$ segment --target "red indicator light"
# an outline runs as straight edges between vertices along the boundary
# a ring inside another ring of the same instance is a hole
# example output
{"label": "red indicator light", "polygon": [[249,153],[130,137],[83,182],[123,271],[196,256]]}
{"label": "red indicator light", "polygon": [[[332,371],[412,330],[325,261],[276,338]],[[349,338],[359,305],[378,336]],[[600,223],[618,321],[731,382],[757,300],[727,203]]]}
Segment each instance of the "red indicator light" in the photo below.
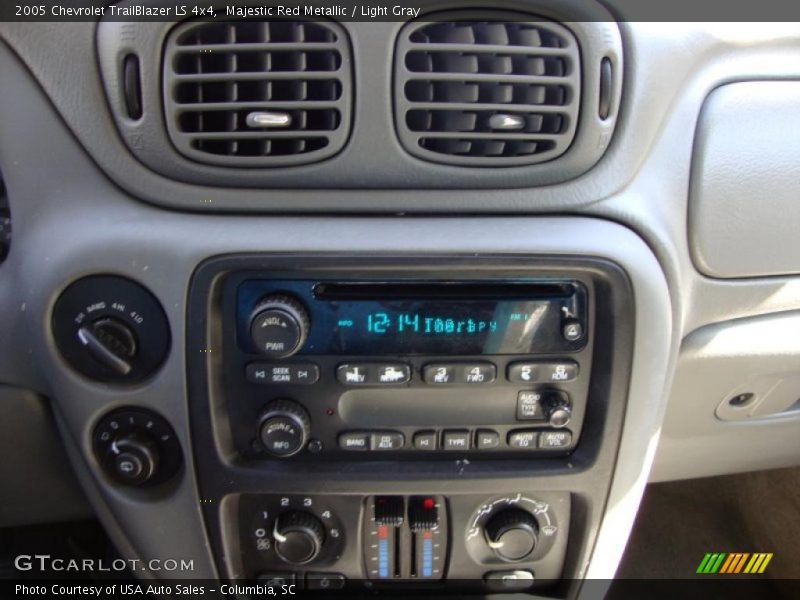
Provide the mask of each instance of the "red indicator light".
{"label": "red indicator light", "polygon": [[427,510],[430,510],[434,508],[435,504],[434,499],[432,498],[425,498],[423,501],[423,508]]}
{"label": "red indicator light", "polygon": [[378,527],[378,537],[382,539],[384,539],[388,537],[388,530],[387,526],[383,525]]}
{"label": "red indicator light", "polygon": [[329,407],[326,411],[326,415],[329,416],[333,416],[334,414],[334,410],[330,408]]}

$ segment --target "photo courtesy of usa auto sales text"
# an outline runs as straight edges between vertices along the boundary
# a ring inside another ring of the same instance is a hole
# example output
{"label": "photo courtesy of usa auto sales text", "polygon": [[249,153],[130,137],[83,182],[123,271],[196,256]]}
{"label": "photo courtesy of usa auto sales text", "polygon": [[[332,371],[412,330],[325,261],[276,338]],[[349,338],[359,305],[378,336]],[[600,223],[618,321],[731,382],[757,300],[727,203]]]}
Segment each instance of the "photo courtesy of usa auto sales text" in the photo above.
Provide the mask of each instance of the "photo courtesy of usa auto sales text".
{"label": "photo courtesy of usa auto sales text", "polygon": [[208,594],[237,597],[238,596],[253,596],[266,597],[291,596],[297,593],[296,586],[292,584],[280,585],[251,585],[225,584],[213,587],[200,585],[184,584],[178,585],[133,584],[83,585],[55,584],[47,585],[35,585],[15,584],[15,596],[26,596],[55,597],[59,596],[72,597],[80,596],[109,598],[117,595],[148,598],[157,597],[171,597],[175,596],[198,597]]}

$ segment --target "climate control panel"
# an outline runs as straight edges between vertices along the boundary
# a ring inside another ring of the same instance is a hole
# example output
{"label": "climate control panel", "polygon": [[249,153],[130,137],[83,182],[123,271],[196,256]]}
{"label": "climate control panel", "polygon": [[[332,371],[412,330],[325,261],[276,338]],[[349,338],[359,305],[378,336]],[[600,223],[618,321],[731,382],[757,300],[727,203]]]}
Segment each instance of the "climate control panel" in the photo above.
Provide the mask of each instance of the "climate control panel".
{"label": "climate control panel", "polygon": [[487,590],[515,590],[549,586],[561,576],[569,528],[570,498],[567,493],[514,493],[487,498],[475,494],[451,496],[418,494],[406,495],[274,495],[246,494],[239,497],[237,504],[242,562],[239,575],[245,578],[297,586],[301,589],[335,589],[346,586],[371,588],[417,582],[442,582]]}

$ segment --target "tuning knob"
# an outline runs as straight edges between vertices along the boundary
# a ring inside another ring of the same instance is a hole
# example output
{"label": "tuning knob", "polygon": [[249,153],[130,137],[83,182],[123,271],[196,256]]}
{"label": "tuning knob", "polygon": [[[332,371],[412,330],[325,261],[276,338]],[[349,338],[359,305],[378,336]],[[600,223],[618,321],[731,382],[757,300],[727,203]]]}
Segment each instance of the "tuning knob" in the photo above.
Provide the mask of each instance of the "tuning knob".
{"label": "tuning knob", "polygon": [[532,514],[520,508],[508,508],[492,516],[485,526],[485,531],[488,544],[499,558],[509,562],[520,561],[529,555],[534,549],[538,540],[538,523]]}
{"label": "tuning knob", "polygon": [[260,353],[272,358],[284,358],[296,353],[302,346],[307,336],[310,323],[307,311],[300,302],[290,297],[281,295],[273,295],[265,298],[260,302],[254,311],[250,324],[250,334],[253,345]]}
{"label": "tuning knob", "polygon": [[564,427],[570,422],[572,413],[569,399],[564,392],[554,392],[546,395],[545,402],[545,416],[550,426],[556,428]]}
{"label": "tuning knob", "polygon": [[273,533],[273,537],[275,541],[275,551],[282,560],[293,565],[302,565],[310,562],[319,554],[325,537],[323,524],[312,514],[301,511],[291,511],[279,515],[275,522]]}
{"label": "tuning knob", "polygon": [[269,404],[261,417],[259,424],[259,436],[267,452],[279,457],[289,457],[300,451],[304,446],[308,438],[310,429],[310,420],[307,412],[301,405],[289,400],[278,400]]}

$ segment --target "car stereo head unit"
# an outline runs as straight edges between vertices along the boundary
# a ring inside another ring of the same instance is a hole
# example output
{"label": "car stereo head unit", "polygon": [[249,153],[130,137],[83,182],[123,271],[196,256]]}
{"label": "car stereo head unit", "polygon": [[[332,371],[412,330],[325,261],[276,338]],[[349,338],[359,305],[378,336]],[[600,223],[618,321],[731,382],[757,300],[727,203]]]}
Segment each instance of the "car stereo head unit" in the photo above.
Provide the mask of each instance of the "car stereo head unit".
{"label": "car stereo head unit", "polygon": [[422,454],[445,457],[456,453],[485,456],[546,457],[570,452],[579,440],[589,386],[592,348],[592,282],[573,277],[481,275],[470,271],[426,273],[425,277],[385,273],[351,274],[325,272],[319,275],[311,269],[294,273],[244,272],[228,274],[222,284],[222,358],[220,387],[236,452],[246,459],[421,458]]}

